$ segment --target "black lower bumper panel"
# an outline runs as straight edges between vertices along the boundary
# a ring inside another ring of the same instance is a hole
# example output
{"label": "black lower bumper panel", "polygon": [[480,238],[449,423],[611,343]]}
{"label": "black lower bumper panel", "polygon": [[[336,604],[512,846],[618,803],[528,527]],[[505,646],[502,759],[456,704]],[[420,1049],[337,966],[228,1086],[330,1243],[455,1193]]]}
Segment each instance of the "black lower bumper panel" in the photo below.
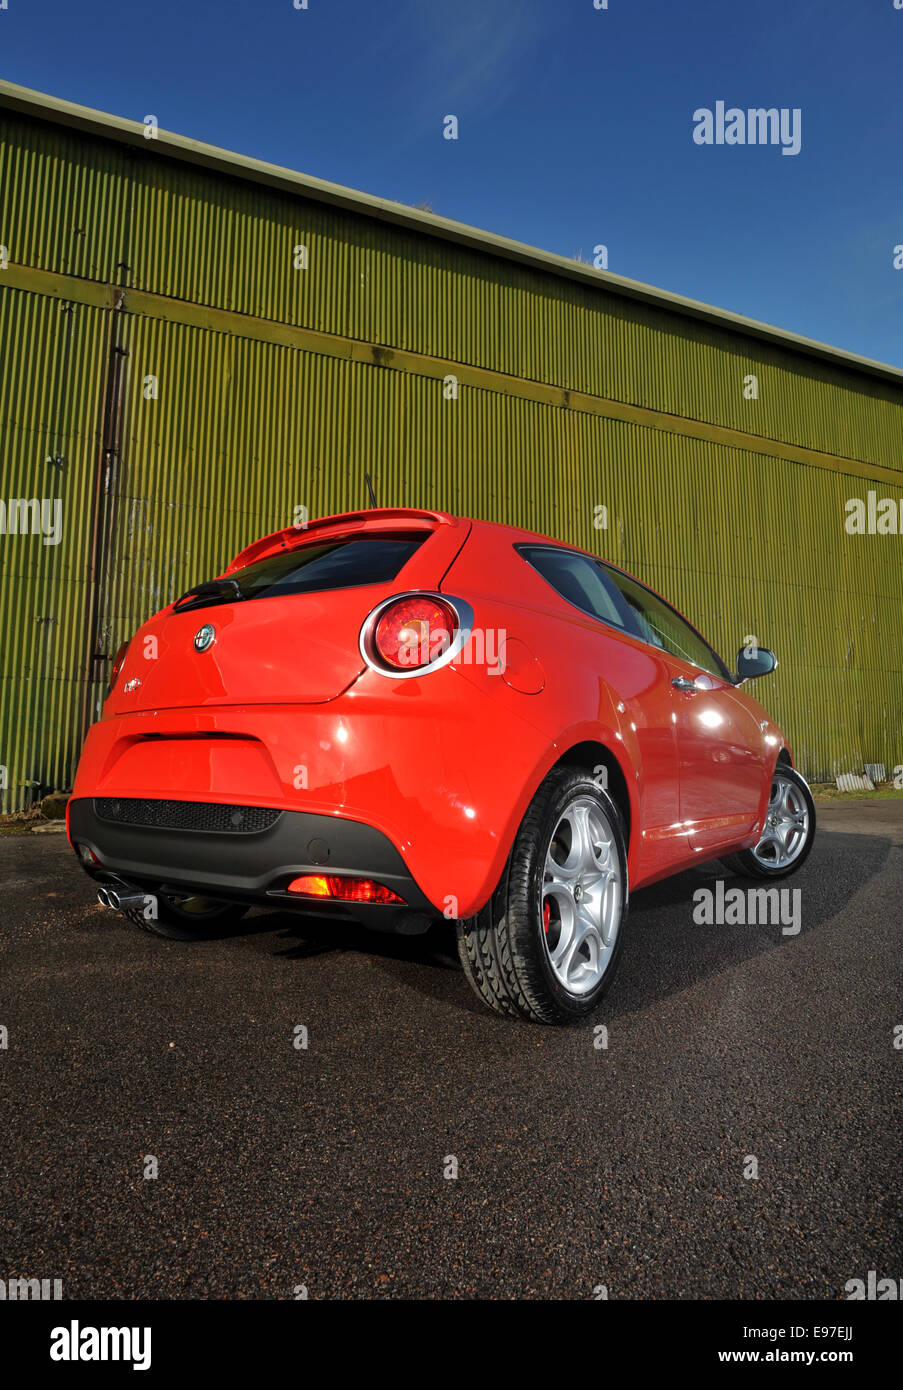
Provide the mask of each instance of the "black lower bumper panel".
{"label": "black lower bumper panel", "polygon": [[328,900],[299,898],[285,893],[289,881],[304,874],[346,874],[373,879],[394,891],[406,903],[407,911],[392,905],[335,903],[343,914],[371,926],[403,931],[416,929],[410,910],[429,919],[439,915],[412,878],[397,850],[385,835],[364,823],[326,815],[209,803],[108,797],[74,799],[69,806],[69,832],[75,846],[88,846],[101,863],[83,866],[95,879],[116,878],[152,889],[162,888],[278,907],[297,906],[322,912],[333,906]]}

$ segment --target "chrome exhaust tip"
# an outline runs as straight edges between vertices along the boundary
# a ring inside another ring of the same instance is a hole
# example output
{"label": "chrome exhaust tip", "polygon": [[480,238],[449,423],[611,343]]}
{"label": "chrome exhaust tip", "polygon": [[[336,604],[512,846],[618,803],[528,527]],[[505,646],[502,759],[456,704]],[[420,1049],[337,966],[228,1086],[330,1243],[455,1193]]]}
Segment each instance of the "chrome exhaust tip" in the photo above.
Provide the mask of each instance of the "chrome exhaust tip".
{"label": "chrome exhaust tip", "polygon": [[126,913],[130,910],[143,908],[146,896],[145,892],[135,892],[124,890],[115,890],[107,890],[107,896],[110,906],[119,911]]}
{"label": "chrome exhaust tip", "polygon": [[135,886],[122,881],[98,887],[97,900],[103,906],[121,913],[125,917],[142,924],[146,905],[149,894],[144,890],[138,890]]}

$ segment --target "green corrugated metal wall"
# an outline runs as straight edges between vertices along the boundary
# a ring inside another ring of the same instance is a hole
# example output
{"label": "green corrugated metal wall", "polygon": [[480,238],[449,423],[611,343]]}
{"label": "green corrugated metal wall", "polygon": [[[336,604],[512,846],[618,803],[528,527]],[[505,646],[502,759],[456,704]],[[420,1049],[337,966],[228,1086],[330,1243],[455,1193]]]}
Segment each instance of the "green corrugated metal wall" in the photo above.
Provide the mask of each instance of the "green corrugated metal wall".
{"label": "green corrugated metal wall", "polygon": [[[101,501],[95,649],[110,653],[142,620],[190,584],[219,570],[248,541],[291,520],[297,503],[316,515],[362,505],[364,468],[377,478],[380,503],[434,506],[528,526],[604,554],[667,593],[730,656],[748,632],[778,649],[782,667],[756,691],[786,727],[803,768],[818,779],[871,762],[903,763],[903,537],[846,535],[843,502],[872,488],[895,497],[903,486],[903,390],[879,379],[665,310],[368,218],[25,117],[0,112],[0,243],[8,248],[10,271],[0,273],[1,497],[60,497],[64,506],[63,540],[45,547],[38,536],[0,537],[4,645],[0,763],[9,769],[4,809],[19,808],[41,789],[69,784],[77,752],[88,659],[93,507]],[[112,344],[125,352],[119,451],[98,461]],[[610,418],[616,402],[697,422],[688,434],[678,421]],[[760,400],[744,401],[741,381],[750,372],[759,376]],[[459,399],[444,399],[444,373],[461,376]],[[609,530],[593,530],[594,504],[609,506]],[[308,246],[309,270],[292,269],[292,249]],[[780,445],[837,458],[779,457]],[[564,408],[550,387],[581,394]],[[360,350],[362,343],[390,350],[379,361]],[[145,399],[146,377],[157,378],[158,399]]]}
{"label": "green corrugated metal wall", "polygon": [[19,809],[48,787],[68,786],[78,749],[88,600],[84,545],[89,526],[107,326],[99,309],[68,305],[34,294],[0,291],[0,498],[59,498],[63,506],[60,544],[45,546],[40,535],[0,535],[0,628],[3,656],[0,689],[0,764],[6,768],[8,787],[0,795],[2,809]]}

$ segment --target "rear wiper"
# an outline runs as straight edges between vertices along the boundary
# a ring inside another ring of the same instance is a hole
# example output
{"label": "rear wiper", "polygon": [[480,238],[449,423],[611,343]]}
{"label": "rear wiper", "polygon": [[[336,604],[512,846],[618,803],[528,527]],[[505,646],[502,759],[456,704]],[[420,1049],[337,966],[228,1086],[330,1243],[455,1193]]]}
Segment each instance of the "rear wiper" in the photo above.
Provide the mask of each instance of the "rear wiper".
{"label": "rear wiper", "polygon": [[236,579],[232,578],[223,578],[202,583],[189,590],[178,598],[173,605],[173,611],[181,611],[182,605],[189,606],[201,606],[195,601],[207,599],[227,601],[227,591],[231,591],[231,598],[242,600],[246,597]]}

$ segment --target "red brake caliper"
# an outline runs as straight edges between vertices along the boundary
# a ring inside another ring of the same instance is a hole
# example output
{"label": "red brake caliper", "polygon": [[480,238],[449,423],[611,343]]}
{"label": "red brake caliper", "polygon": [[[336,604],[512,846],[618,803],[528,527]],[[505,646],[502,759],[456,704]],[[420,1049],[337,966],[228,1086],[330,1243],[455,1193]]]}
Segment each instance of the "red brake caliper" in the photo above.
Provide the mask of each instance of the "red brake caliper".
{"label": "red brake caliper", "polygon": [[550,922],[550,903],[547,898],[543,903],[543,907],[542,911],[544,932],[548,933]]}

